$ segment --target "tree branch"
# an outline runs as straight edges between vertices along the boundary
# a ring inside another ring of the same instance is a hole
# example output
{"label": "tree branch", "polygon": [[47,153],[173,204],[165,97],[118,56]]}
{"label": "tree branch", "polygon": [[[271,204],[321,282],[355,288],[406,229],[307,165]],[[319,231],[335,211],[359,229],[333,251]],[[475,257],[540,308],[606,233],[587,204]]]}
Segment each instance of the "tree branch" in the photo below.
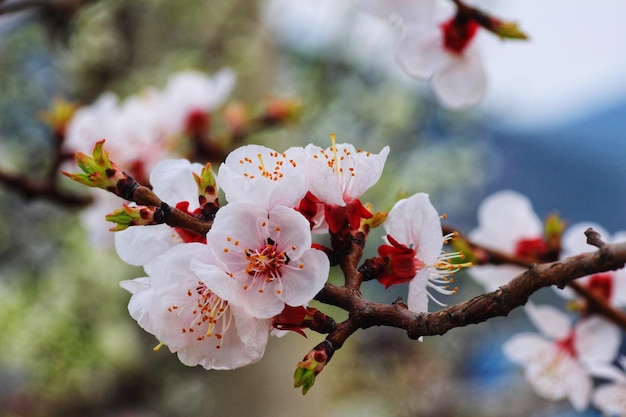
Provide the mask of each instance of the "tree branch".
{"label": "tree branch", "polygon": [[389,326],[404,329],[412,340],[423,336],[442,335],[454,328],[480,323],[495,317],[508,315],[510,311],[525,304],[530,296],[541,288],[555,285],[562,288],[575,279],[588,275],[623,268],[626,262],[626,243],[607,244],[602,249],[592,253],[585,253],[559,261],[532,266],[525,272],[517,276],[508,284],[491,293],[480,295],[470,300],[433,313],[414,314],[402,303],[396,303],[391,305],[375,303],[364,299],[358,291],[344,287],[338,287],[327,284],[316,297],[318,301],[340,307],[350,312],[350,318],[358,327],[363,329],[373,326]]}

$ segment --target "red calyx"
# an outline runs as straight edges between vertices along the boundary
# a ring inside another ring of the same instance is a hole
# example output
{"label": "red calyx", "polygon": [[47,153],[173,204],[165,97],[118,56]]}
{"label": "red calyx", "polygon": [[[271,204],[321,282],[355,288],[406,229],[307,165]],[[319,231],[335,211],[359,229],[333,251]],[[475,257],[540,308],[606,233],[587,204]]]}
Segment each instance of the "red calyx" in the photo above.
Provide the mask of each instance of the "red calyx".
{"label": "red calyx", "polygon": [[473,20],[465,18],[461,19],[456,16],[440,25],[443,32],[443,40],[444,48],[450,52],[458,55],[462,54],[475,36],[479,28],[479,24]]}
{"label": "red calyx", "polygon": [[392,285],[405,283],[412,280],[421,268],[415,256],[416,252],[414,249],[401,244],[394,239],[390,234],[386,236],[391,245],[381,245],[378,249],[379,254],[386,264],[386,271],[382,277],[377,280],[387,288]]}

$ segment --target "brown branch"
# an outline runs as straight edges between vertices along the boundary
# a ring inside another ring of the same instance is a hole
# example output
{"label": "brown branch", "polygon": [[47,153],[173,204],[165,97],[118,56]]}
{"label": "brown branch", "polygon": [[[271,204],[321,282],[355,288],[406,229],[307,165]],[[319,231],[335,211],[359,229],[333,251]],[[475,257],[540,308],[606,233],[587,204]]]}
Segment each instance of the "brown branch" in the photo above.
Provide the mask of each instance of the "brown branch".
{"label": "brown branch", "polygon": [[[495,250],[487,248],[476,243],[459,234],[457,235],[465,242],[473,252],[476,264],[509,264],[528,268],[533,264],[527,260]],[[604,315],[622,328],[626,329],[626,313],[609,305],[606,301],[578,283],[573,281],[568,284],[575,292],[586,300],[591,305],[592,310]],[[602,250],[607,244],[601,238],[600,234],[591,228],[588,228],[585,232],[587,239],[587,243]],[[455,232],[452,227],[444,225],[442,228],[445,234]]]}
{"label": "brown branch", "polygon": [[623,268],[626,262],[626,243],[605,245],[602,249],[592,253],[585,253],[559,261],[532,266],[525,272],[517,276],[508,284],[491,293],[481,295],[460,304],[432,313],[417,314],[408,310],[404,304],[398,303],[390,305],[371,302],[363,298],[358,291],[345,287],[336,287],[329,284],[315,297],[318,301],[337,306],[349,311],[351,325],[364,329],[373,326],[389,326],[404,329],[410,338],[416,339],[422,336],[441,335],[452,329],[482,322],[498,316],[506,316],[514,309],[525,304],[530,296],[541,288],[555,285],[562,288],[573,280],[588,275]]}
{"label": "brown branch", "polygon": [[81,196],[70,194],[58,188],[55,183],[48,181],[39,181],[22,176],[5,172],[0,169],[0,182],[17,193],[28,199],[37,198],[44,198],[51,201],[65,206],[82,207],[89,205],[92,201],[92,198],[88,196]]}
{"label": "brown branch", "polygon": [[209,231],[213,223],[212,221],[205,221],[194,217],[184,212],[161,201],[159,197],[150,189],[140,185],[133,191],[130,199],[139,205],[151,206],[160,208],[160,213],[158,219],[155,215],[155,220],[173,227],[181,228],[195,232],[203,236]]}

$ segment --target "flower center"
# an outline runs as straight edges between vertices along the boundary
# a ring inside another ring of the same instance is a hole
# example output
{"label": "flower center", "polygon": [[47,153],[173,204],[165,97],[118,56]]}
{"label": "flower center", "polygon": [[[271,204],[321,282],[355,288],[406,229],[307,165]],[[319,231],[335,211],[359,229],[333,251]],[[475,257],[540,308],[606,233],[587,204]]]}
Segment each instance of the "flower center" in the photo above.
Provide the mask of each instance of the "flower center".
{"label": "flower center", "polygon": [[[194,288],[188,289],[181,302],[168,307],[167,311],[189,319],[188,325],[181,327],[181,334],[193,334],[198,332],[197,341],[203,341],[214,336],[217,341],[216,349],[220,349],[224,333],[228,328],[230,324],[230,319],[217,323],[228,311],[228,302],[222,299],[210,291],[203,282],[198,281],[198,285]],[[206,326],[206,333],[199,328]]]}
{"label": "flower center", "polygon": [[296,161],[292,159],[287,159],[286,154],[282,154],[274,151],[270,151],[269,154],[264,155],[258,152],[257,156],[259,163],[255,164],[251,158],[245,157],[239,160],[239,164],[244,167],[243,177],[250,179],[254,179],[260,177],[265,178],[271,181],[280,181],[284,176],[284,166],[285,162],[290,163],[295,169],[296,165]]}
{"label": "flower center", "polygon": [[462,54],[475,36],[479,27],[478,23],[472,20],[452,18],[440,25],[443,32],[443,40],[444,48],[449,52],[458,55]]}
{"label": "flower center", "polygon": [[[278,252],[276,243],[271,238],[267,238],[266,244],[260,248],[253,250],[247,250],[245,253],[249,263],[244,272],[253,277],[253,286],[258,279],[263,281],[259,292],[264,292],[265,283],[269,283],[281,277],[280,269],[284,265],[288,264],[290,259],[285,252]],[[243,289],[248,289],[247,284]]]}
{"label": "flower center", "polygon": [[574,331],[570,331],[570,332],[566,338],[556,341],[556,345],[560,351],[571,357],[576,358],[577,356],[577,352],[575,348],[575,335]]}

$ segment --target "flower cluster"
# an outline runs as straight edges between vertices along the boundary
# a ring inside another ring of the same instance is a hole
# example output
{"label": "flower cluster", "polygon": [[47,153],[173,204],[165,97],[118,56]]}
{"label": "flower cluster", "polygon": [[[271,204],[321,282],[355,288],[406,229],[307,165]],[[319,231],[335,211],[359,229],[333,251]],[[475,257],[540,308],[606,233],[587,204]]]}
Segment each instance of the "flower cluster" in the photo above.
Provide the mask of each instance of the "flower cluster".
{"label": "flower cluster", "polygon": [[[208,128],[211,118],[211,113],[224,103],[234,87],[235,75],[231,70],[224,69],[211,78],[199,72],[187,71],[172,75],[162,90],[148,89],[121,102],[114,93],[106,92],[93,103],[78,109],[67,125],[64,146],[68,153],[89,151],[96,141],[106,138],[106,146],[112,160],[131,176],[142,184],[148,184],[149,174],[160,160],[181,155],[185,147],[183,139]],[[107,194],[98,193],[93,195],[96,201],[83,212],[83,222],[88,229],[92,242],[100,246],[111,241],[103,217],[117,206],[117,199]]]}
{"label": "flower cluster", "polygon": [[[187,365],[201,365],[208,369],[230,369],[253,363],[261,358],[270,333],[282,334],[281,330],[293,330],[301,334],[304,327],[329,332],[334,326],[332,319],[306,306],[325,286],[334,252],[343,250],[342,243],[367,234],[370,228],[383,224],[387,235],[377,257],[369,260],[375,271],[373,277],[386,286],[409,282],[408,308],[416,312],[428,311],[428,287],[446,295],[457,290],[449,288],[450,275],[461,267],[448,262],[461,254],[444,254],[441,247],[452,236],[443,236],[439,216],[424,193],[397,202],[389,213],[373,213],[359,199],[380,178],[389,150],[387,146],[378,154],[358,150],[349,144],[336,144],[332,134],[333,145],[325,149],[312,145],[291,148],[281,152],[257,145],[243,146],[230,153],[215,175],[210,164],[205,166],[182,159],[165,160],[156,165],[150,176],[154,194],[185,215],[212,224],[206,235],[180,227],[173,227],[159,220],[159,207],[128,205],[108,216],[108,220],[117,223],[115,243],[119,256],[128,263],[144,267],[146,275],[120,284],[132,294],[129,306],[130,315],[147,331],[159,340],[158,348],[165,344]],[[98,161],[110,159],[99,142],[99,152],[92,158],[84,156],[90,171],[101,172]],[[313,233],[330,233],[333,249],[313,243]],[[220,206],[218,191],[224,192],[227,204]],[[115,180],[119,167],[108,172]],[[91,181],[88,185],[99,187],[100,181]]]}
{"label": "flower cluster", "polygon": [[[503,347],[506,357],[523,367],[525,376],[538,395],[551,400],[568,399],[576,411],[582,411],[592,404],[609,415],[624,415],[624,372],[614,365],[621,341],[620,328],[599,314],[597,306],[578,293],[582,291],[610,308],[623,308],[626,304],[626,284],[624,280],[625,269],[585,276],[577,280],[578,292],[568,286],[562,289],[553,287],[558,295],[569,300],[570,311],[579,314],[576,319],[552,306],[528,304],[524,307],[528,317],[540,334],[524,333],[513,336]],[[534,211],[528,198],[514,191],[506,190],[495,193],[484,200],[478,211],[478,227],[467,235],[473,244],[497,254],[504,263],[497,265],[478,265],[470,270],[471,276],[488,291],[496,290],[524,271],[524,265],[568,258],[591,250],[584,232],[591,228],[608,243],[626,240],[625,232],[618,232],[611,236],[602,226],[592,223],[577,223],[566,228],[564,223],[552,215],[542,222]],[[610,384],[601,385],[594,389],[594,381],[598,379],[612,380]],[[482,263],[479,253],[474,253],[478,263]]]}
{"label": "flower cluster", "polygon": [[484,96],[487,85],[487,79],[479,52],[474,41],[478,32],[481,27],[503,38],[516,39],[525,39],[526,35],[519,31],[515,23],[501,21],[459,1],[455,1],[456,10],[452,3],[435,0],[354,0],[358,7],[364,11],[391,21],[400,28],[395,50],[396,60],[407,75],[421,79],[429,79],[434,92],[445,106],[455,109],[477,104]]}

